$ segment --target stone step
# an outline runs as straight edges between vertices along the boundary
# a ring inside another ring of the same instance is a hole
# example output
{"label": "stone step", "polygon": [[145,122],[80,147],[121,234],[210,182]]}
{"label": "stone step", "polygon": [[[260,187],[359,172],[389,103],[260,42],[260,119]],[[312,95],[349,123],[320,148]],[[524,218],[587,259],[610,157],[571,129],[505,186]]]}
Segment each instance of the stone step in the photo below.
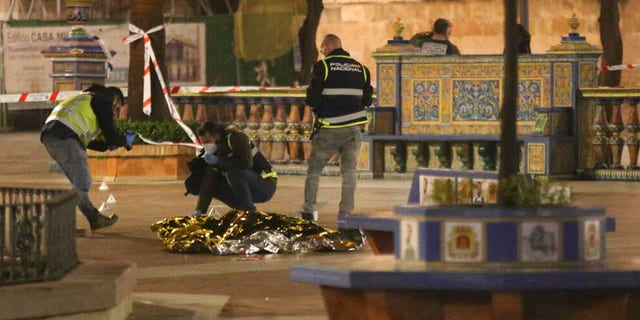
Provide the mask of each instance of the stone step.
{"label": "stone step", "polygon": [[24,284],[0,287],[0,320],[11,319],[30,319],[34,318],[76,320],[107,320],[126,319],[131,312],[133,301],[131,294],[136,285],[136,275],[137,267],[135,263],[104,262],[88,262],[81,263],[61,279],[56,281]]}

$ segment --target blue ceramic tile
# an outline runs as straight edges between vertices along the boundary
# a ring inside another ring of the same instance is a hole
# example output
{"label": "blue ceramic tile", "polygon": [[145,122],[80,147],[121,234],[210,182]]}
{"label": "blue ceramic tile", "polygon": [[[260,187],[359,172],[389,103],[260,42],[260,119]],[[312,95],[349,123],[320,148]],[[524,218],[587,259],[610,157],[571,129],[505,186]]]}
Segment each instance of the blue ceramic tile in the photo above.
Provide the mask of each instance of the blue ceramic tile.
{"label": "blue ceramic tile", "polygon": [[487,262],[515,262],[518,258],[518,245],[517,224],[514,222],[506,222],[504,223],[489,223],[486,225],[487,243]]}
{"label": "blue ceramic tile", "polygon": [[563,223],[563,235],[562,244],[564,261],[578,261],[579,257],[579,227],[577,221],[571,221]]}
{"label": "blue ceramic tile", "polygon": [[426,250],[425,256],[427,261],[441,261],[441,245],[440,222],[427,222],[421,226],[421,231],[424,227],[426,237],[425,238],[425,245],[422,246],[422,250]]}

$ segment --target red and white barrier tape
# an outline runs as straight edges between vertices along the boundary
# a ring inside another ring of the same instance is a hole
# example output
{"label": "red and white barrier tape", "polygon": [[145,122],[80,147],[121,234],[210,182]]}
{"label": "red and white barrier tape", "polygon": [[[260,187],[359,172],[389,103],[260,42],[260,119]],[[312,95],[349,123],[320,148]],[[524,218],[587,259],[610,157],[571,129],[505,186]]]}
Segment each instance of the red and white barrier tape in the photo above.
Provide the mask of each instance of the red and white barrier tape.
{"label": "red and white barrier tape", "polygon": [[[262,91],[281,91],[295,89],[304,89],[304,87],[270,87],[248,86],[177,86],[172,88],[171,93],[172,94],[205,93],[228,93],[239,92]],[[13,93],[0,95],[0,103],[17,103],[40,102],[52,102],[64,100],[83,92],[81,91],[54,91],[52,92],[18,93]],[[127,88],[123,88],[122,90],[127,97]]]}
{"label": "red and white barrier tape", "polygon": [[238,92],[261,91],[279,91],[295,89],[302,89],[302,87],[274,87],[252,86],[206,86],[202,87],[192,86],[185,87],[172,87],[171,94],[201,93],[229,93]]}
{"label": "red and white barrier tape", "polygon": [[149,61],[153,63],[154,68],[163,92],[164,97],[171,116],[179,124],[183,130],[189,137],[193,143],[199,145],[198,139],[193,132],[182,120],[179,113],[175,107],[167,89],[164,79],[151,44],[151,39],[149,34],[162,30],[165,25],[160,25],[150,29],[146,32],[132,24],[129,24],[129,30],[132,34],[124,38],[122,42],[129,44],[142,38],[144,42],[144,79],[143,88],[143,112],[149,116],[151,113],[151,79]]}
{"label": "red and white barrier tape", "polygon": [[66,99],[81,93],[81,91],[66,91],[62,92],[58,91],[52,92],[30,93],[26,93],[8,94],[0,95],[0,103],[12,103],[35,102],[53,102]]}
{"label": "red and white barrier tape", "polygon": [[148,144],[155,145],[179,145],[193,147],[197,149],[199,149],[203,148],[202,145],[197,144],[193,143],[177,142],[166,141],[162,142],[158,142],[150,140],[146,138],[139,134],[138,133],[138,137],[144,142]]}
{"label": "red and white barrier tape", "polygon": [[599,67],[601,71],[609,71],[628,70],[635,69],[640,67],[640,64],[628,64],[624,65],[604,66]]}

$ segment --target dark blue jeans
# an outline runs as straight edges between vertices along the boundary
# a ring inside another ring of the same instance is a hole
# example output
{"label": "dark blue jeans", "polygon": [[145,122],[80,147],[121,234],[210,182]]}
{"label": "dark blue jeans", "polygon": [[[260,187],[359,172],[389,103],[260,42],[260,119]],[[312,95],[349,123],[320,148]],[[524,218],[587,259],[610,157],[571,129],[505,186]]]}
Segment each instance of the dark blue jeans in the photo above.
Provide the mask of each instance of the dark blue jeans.
{"label": "dark blue jeans", "polygon": [[205,171],[203,181],[200,190],[196,209],[204,213],[208,208],[212,198],[216,198],[230,207],[238,210],[255,211],[256,209],[254,203],[263,203],[269,201],[274,195],[276,188],[276,178],[268,178],[264,179],[253,170],[231,169],[225,172],[218,171],[209,166]]}

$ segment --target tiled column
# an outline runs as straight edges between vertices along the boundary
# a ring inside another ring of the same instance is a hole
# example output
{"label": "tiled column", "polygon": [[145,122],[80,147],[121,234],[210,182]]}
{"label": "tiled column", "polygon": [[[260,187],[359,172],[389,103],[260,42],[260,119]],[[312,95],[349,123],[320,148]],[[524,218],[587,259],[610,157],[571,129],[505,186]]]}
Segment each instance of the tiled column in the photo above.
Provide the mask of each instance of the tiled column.
{"label": "tiled column", "polygon": [[611,105],[611,118],[608,124],[608,128],[611,133],[611,137],[609,138],[608,142],[611,152],[611,169],[623,169],[621,162],[622,150],[624,146],[624,141],[621,136],[621,132],[623,131],[624,127],[622,120],[621,109],[622,99],[613,99],[610,101]]}
{"label": "tiled column", "polygon": [[595,112],[592,126],[595,131],[595,136],[592,142],[594,149],[594,169],[602,169],[607,167],[608,140],[606,135],[607,131],[607,120],[605,110],[605,105],[606,101],[602,99],[596,99],[595,104],[596,102]]}
{"label": "tiled column", "polygon": [[306,163],[309,159],[311,150],[311,144],[309,138],[312,132],[313,126],[313,114],[311,110],[310,106],[306,105],[304,109],[302,120],[302,128],[303,132],[302,143],[304,156],[304,160]]}
{"label": "tiled column", "polygon": [[258,134],[256,138],[260,140],[260,148],[266,159],[271,159],[273,150],[273,135],[272,131],[273,127],[273,114],[272,99],[261,99],[257,102],[263,104],[263,111],[261,119],[260,117],[259,129]]}
{"label": "tiled column", "polygon": [[290,108],[289,115],[287,119],[287,125],[288,133],[287,138],[289,157],[289,163],[300,163],[299,155],[302,135],[301,137],[300,131],[302,127],[300,111],[300,102],[295,99],[290,99],[291,103]]}
{"label": "tiled column", "polygon": [[633,170],[639,170],[640,168],[637,163],[638,161],[638,152],[640,144],[640,140],[638,138],[638,131],[640,131],[640,125],[638,117],[637,106],[640,99],[636,98],[628,99],[627,102],[629,104],[630,108],[625,127],[629,133],[626,143],[628,149],[629,157],[629,165],[626,169]]}
{"label": "tiled column", "polygon": [[247,126],[247,118],[245,109],[246,109],[245,105],[246,101],[245,99],[238,97],[237,96],[234,100],[234,104],[236,105],[235,110],[233,121],[233,125],[239,130],[244,130]]}

